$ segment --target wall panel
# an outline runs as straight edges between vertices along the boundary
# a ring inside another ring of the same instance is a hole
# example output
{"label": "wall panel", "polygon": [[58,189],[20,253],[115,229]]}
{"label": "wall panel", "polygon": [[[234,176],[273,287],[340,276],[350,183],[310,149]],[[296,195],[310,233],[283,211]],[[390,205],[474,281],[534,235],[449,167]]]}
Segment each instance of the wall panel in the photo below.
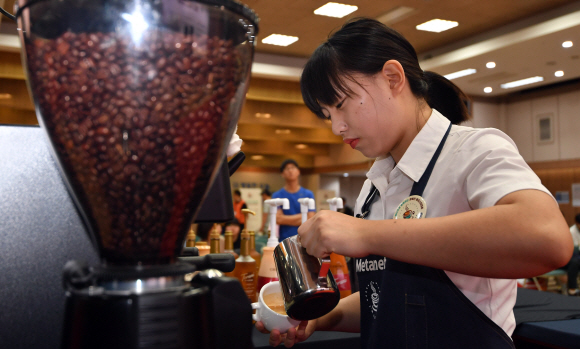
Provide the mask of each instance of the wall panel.
{"label": "wall panel", "polygon": [[560,152],[560,159],[574,159],[580,157],[580,91],[573,92],[560,95],[558,99],[559,119]]}
{"label": "wall panel", "polygon": [[521,101],[523,102],[512,103],[507,106],[507,133],[515,142],[522,157],[528,162],[534,161],[533,157],[532,134],[533,134],[532,127],[532,107],[530,101]]}
{"label": "wall panel", "polygon": [[[532,118],[533,130],[532,135],[533,161],[547,161],[559,159],[560,147],[558,120],[558,96],[551,96],[532,100]],[[539,140],[539,117],[544,118],[551,115],[552,125],[552,140],[548,142],[542,141]]]}

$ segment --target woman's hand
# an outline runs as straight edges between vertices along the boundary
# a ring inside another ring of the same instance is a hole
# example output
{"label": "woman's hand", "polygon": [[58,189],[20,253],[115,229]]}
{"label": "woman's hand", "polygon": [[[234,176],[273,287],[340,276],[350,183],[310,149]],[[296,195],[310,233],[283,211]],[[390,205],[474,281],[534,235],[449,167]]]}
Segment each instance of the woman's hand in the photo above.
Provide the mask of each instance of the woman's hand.
{"label": "woman's hand", "polygon": [[367,244],[369,240],[364,238],[368,231],[364,229],[367,221],[340,213],[327,210],[322,210],[302,224],[298,229],[302,244],[310,255],[317,257],[326,257],[332,252],[352,257],[362,257],[366,256],[370,253]]}
{"label": "woman's hand", "polygon": [[278,346],[278,345],[283,342],[286,348],[290,348],[295,344],[304,341],[311,336],[316,329],[316,324],[317,320],[312,320],[308,321],[303,321],[299,324],[297,328],[290,328],[286,333],[282,334],[277,330],[273,330],[272,332],[268,332],[264,327],[262,322],[258,321],[255,325],[257,330],[265,334],[271,333],[270,334],[269,344],[274,347]]}

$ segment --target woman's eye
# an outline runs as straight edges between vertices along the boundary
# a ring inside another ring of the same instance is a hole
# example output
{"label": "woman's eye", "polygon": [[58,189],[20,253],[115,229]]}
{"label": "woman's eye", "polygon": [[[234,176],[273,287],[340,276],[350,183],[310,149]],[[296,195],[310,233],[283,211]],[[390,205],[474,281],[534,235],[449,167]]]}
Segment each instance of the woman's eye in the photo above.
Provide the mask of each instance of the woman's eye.
{"label": "woman's eye", "polygon": [[337,109],[340,109],[344,103],[346,99],[343,100],[338,104],[336,106]]}

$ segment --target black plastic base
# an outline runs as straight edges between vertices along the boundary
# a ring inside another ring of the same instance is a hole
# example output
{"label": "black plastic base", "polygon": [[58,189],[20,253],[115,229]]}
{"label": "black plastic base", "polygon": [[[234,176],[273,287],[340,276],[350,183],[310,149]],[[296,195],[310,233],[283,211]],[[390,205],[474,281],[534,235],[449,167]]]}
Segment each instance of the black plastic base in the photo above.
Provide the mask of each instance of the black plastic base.
{"label": "black plastic base", "polygon": [[215,347],[210,328],[211,317],[208,286],[185,291],[154,293],[142,295],[114,296],[92,296],[78,292],[70,292],[67,297],[62,349],[91,349],[95,348],[120,349],[146,349],[211,348]]}

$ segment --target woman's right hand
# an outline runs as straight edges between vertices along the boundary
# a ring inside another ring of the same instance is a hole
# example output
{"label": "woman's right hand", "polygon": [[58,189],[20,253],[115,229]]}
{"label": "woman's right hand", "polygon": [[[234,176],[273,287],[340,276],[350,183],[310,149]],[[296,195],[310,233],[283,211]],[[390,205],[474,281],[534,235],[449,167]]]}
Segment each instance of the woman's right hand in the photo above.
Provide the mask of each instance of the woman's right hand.
{"label": "woman's right hand", "polygon": [[274,330],[270,332],[266,330],[262,322],[258,321],[255,325],[257,330],[265,334],[270,334],[269,344],[274,347],[278,346],[283,342],[286,348],[291,348],[295,344],[304,341],[309,338],[316,329],[316,324],[317,320],[312,320],[308,321],[303,321],[295,328],[291,328],[285,333],[281,334],[279,330]]}

